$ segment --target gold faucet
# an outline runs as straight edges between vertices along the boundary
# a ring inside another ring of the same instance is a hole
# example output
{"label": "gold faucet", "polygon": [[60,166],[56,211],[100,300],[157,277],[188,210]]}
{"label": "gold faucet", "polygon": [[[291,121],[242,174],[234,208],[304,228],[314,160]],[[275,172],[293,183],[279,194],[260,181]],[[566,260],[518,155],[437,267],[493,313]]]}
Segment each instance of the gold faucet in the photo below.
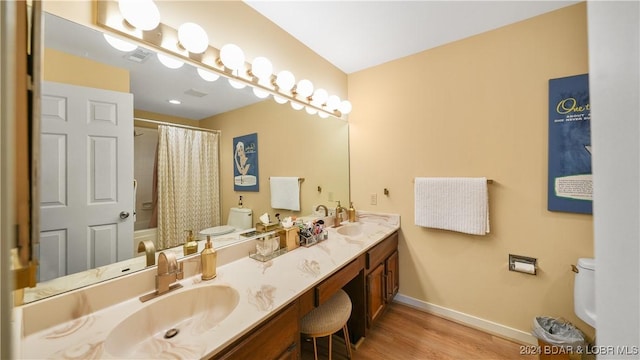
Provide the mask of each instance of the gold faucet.
{"label": "gold faucet", "polygon": [[346,212],[347,209],[346,209],[340,205],[340,201],[338,199],[337,204],[337,206],[335,210],[334,227],[338,227],[340,226],[342,221],[341,212]]}
{"label": "gold faucet", "polygon": [[318,205],[315,209],[315,211],[317,211],[322,208],[324,209],[324,216],[327,217],[328,215],[328,210],[326,206],[324,205]]}
{"label": "gold faucet", "polygon": [[140,301],[144,302],[171,291],[181,288],[183,286],[175,281],[183,279],[184,275],[183,270],[183,264],[178,262],[174,254],[170,252],[161,252],[158,257],[157,274],[155,279],[156,285],[156,291],[140,297]]}
{"label": "gold faucet", "polygon": [[139,242],[137,251],[140,252],[144,251],[146,255],[146,267],[150,266],[155,265],[155,246],[152,240],[144,240]]}

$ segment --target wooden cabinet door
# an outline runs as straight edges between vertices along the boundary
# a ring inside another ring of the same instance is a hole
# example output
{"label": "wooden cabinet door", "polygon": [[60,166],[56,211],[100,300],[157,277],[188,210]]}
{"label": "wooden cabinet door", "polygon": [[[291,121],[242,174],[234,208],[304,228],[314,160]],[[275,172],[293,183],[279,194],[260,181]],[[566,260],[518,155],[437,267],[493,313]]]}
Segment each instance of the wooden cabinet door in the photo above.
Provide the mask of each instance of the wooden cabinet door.
{"label": "wooden cabinet door", "polygon": [[386,299],[389,303],[397,293],[399,289],[399,272],[398,251],[396,251],[388,257],[385,262],[386,268]]}
{"label": "wooden cabinet door", "polygon": [[280,359],[293,359],[297,358],[299,346],[299,339],[298,302],[295,301],[270,319],[266,321],[264,325],[246,337],[239,343],[232,346],[230,350],[223,351],[220,355],[214,356],[214,359],[236,359],[240,360],[251,359],[271,360]]}
{"label": "wooden cabinet door", "polygon": [[369,327],[383,311],[385,304],[386,298],[384,275],[385,268],[384,264],[379,264],[375,269],[371,271],[367,277],[367,316],[369,323]]}

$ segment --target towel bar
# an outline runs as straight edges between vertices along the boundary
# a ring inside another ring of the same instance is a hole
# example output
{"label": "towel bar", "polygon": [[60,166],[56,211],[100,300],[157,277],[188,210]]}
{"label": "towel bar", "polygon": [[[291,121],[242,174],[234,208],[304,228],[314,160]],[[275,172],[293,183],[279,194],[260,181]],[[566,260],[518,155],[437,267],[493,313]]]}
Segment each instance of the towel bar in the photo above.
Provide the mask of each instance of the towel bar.
{"label": "towel bar", "polygon": [[[304,177],[300,177],[299,176],[298,181],[302,182],[306,179]],[[270,177],[269,179],[271,179]]]}
{"label": "towel bar", "polygon": [[[493,184],[494,180],[492,179],[487,179],[487,184]],[[415,182],[415,178],[411,181],[414,182]]]}

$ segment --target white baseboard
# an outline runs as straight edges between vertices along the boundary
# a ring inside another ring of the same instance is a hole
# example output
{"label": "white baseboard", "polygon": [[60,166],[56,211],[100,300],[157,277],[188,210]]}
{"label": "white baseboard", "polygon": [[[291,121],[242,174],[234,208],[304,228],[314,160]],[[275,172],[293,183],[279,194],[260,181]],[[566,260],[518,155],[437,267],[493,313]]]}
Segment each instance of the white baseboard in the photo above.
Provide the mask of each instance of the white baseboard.
{"label": "white baseboard", "polygon": [[399,293],[395,296],[394,301],[428,313],[433,314],[452,321],[498,336],[523,344],[528,344],[537,345],[537,339],[529,333],[474,316],[420,300]]}

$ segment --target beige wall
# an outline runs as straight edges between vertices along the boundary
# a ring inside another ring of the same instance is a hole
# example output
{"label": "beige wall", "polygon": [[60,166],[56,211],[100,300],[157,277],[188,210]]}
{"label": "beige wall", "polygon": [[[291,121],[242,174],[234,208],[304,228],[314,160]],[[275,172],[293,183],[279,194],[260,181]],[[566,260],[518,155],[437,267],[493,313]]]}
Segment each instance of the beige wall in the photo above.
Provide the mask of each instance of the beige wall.
{"label": "beige wall", "polygon": [[129,93],[130,80],[128,70],[104,64],[72,55],[49,48],[45,48],[43,63],[43,80],[49,81],[102,89]]}
{"label": "beige wall", "polygon": [[[254,223],[262,213],[268,212],[273,216],[276,212],[286,216],[293,214],[298,216],[311,214],[316,205],[323,204],[329,207],[335,207],[335,203],[329,199],[329,192],[334,200],[341,200],[344,206],[349,198],[349,172],[348,125],[345,121],[334,118],[321,119],[316,115],[309,115],[302,111],[293,111],[290,106],[277,104],[272,100],[266,100],[259,103],[207,119],[201,121],[201,126],[221,130],[220,161],[221,212],[225,223],[230,208],[237,205],[239,195],[243,196],[244,206],[254,210]],[[258,133],[259,185],[259,192],[235,192],[233,188],[233,137]],[[306,178],[301,185],[301,212],[295,212],[271,209],[269,176],[296,176]],[[317,191],[318,186],[322,187],[322,193]]]}
{"label": "beige wall", "polygon": [[[579,257],[593,257],[592,215],[547,212],[547,103],[549,79],[588,72],[586,20],[586,7],[583,3],[349,75],[349,96],[355,110],[349,115],[350,129],[352,199],[362,209],[399,213],[402,217],[400,252],[400,293],[411,297],[524,331],[529,333],[533,317],[539,315],[562,316],[592,335],[594,331],[575,316],[573,308],[573,273],[570,268]],[[475,236],[414,226],[413,178],[422,176],[488,177],[495,180],[489,187],[491,232],[488,236]],[[540,273],[534,276],[507,271],[508,253],[539,258]],[[378,193],[378,205],[368,205],[372,193]],[[391,189],[388,197],[382,195],[384,187]]]}

